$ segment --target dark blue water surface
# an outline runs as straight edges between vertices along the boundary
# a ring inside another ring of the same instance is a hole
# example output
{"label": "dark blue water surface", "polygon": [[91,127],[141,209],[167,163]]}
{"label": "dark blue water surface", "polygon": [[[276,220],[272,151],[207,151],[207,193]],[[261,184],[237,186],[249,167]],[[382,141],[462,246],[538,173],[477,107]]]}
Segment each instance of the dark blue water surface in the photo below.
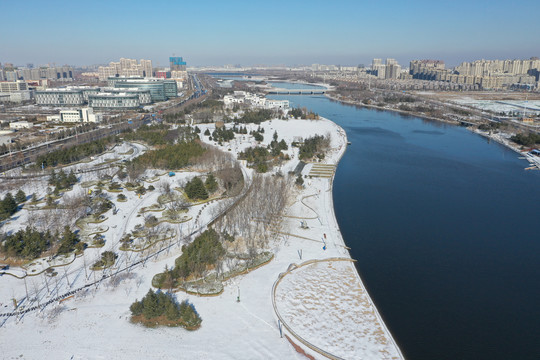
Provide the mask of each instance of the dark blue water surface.
{"label": "dark blue water surface", "polygon": [[322,96],[271,96],[276,99],[290,99],[293,106],[304,106],[334,121],[346,130],[351,145],[338,166],[334,186],[335,211],[344,238],[357,262],[357,268],[379,311],[407,359],[540,359],[540,171],[523,171],[529,163],[518,159],[518,154],[459,127],[398,115],[393,113],[358,108],[334,102]]}

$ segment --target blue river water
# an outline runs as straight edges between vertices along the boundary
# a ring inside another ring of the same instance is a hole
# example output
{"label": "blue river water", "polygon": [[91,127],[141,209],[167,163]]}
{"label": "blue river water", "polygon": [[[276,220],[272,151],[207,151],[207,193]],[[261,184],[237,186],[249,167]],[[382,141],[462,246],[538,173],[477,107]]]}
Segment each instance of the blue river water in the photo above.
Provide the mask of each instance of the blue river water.
{"label": "blue river water", "polygon": [[289,96],[268,96],[274,99],[289,99],[292,106],[306,107],[335,122],[345,129],[351,143],[337,169],[334,185],[334,202],[337,219],[345,241],[351,248],[351,256],[357,260],[357,268],[374,302],[407,359],[540,359],[540,171],[524,171],[529,163],[519,159],[517,153],[459,127],[391,113],[341,104],[322,96]]}

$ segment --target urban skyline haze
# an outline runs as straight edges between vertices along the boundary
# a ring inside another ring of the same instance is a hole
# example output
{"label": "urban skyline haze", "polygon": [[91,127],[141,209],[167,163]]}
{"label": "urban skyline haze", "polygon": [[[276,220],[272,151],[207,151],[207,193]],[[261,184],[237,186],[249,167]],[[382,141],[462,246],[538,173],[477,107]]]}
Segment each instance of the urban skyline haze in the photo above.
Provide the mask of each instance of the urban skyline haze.
{"label": "urban skyline haze", "polygon": [[42,64],[49,63],[79,65],[107,63],[121,57],[150,59],[158,66],[167,66],[168,57],[174,54],[185,57],[189,65],[198,66],[228,64],[298,64],[327,63],[347,65],[369,64],[372,58],[394,58],[404,65],[413,59],[426,58],[442,59],[450,66],[477,59],[527,58],[540,55],[534,51],[540,50],[540,31],[536,17],[540,9],[540,2],[528,0],[513,3],[510,10],[507,1],[468,1],[460,0],[449,2],[420,1],[406,2],[392,0],[384,2],[328,1],[277,1],[270,3],[240,1],[195,3],[156,1],[151,3],[140,1],[94,1],[90,3],[59,1],[42,2],[30,0],[23,3],[7,2],[3,4],[4,22],[4,29],[18,29],[7,32],[0,50],[0,63],[9,62],[21,65],[28,63]]}

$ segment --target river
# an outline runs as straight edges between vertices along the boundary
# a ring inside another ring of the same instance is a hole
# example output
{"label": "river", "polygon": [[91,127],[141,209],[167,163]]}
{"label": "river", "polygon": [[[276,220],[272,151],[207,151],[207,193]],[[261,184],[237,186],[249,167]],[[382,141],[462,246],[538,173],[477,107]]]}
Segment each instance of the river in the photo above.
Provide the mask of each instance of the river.
{"label": "river", "polygon": [[351,143],[337,169],[334,185],[335,212],[343,235],[353,258],[358,260],[357,268],[374,302],[407,359],[540,359],[540,207],[540,171],[523,171],[528,165],[517,153],[459,127],[388,112],[361,108],[332,101],[323,96],[268,96],[274,99],[289,99],[292,106],[306,107],[335,122],[345,129]]}

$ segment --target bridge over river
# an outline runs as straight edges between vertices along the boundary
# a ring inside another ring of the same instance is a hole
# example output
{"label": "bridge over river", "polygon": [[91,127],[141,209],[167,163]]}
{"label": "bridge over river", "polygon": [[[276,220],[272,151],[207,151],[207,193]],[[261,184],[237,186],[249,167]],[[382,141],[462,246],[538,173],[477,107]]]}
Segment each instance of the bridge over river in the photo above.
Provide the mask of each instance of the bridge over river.
{"label": "bridge over river", "polygon": [[268,94],[285,95],[315,95],[325,94],[327,90],[328,89],[296,89],[276,88],[271,88],[273,89],[268,89]]}

